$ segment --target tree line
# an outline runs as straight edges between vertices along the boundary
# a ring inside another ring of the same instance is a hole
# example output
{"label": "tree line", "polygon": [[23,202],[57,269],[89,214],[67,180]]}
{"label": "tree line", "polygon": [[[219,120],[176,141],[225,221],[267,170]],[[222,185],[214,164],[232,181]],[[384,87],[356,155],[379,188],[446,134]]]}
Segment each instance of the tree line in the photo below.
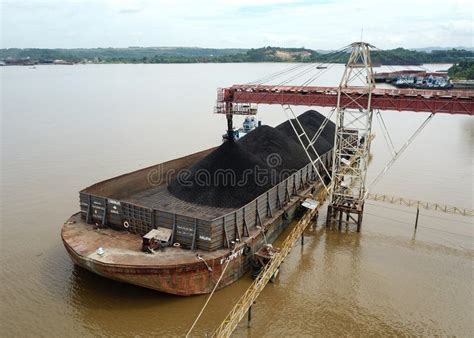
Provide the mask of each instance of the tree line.
{"label": "tree line", "polygon": [[461,79],[474,80],[474,60],[465,60],[465,61],[458,62],[460,63],[454,65],[448,70],[448,74],[451,78],[456,79]]}
{"label": "tree line", "polygon": [[[129,48],[102,48],[80,49],[0,49],[0,59],[4,60],[13,59],[23,59],[28,58],[41,61],[60,60],[71,62],[116,63],[228,63],[251,62],[321,62],[346,63],[350,52],[322,52],[304,48],[265,47],[256,49],[225,49],[203,48],[171,47],[131,47]],[[397,65],[417,65],[425,63],[458,63],[462,61],[474,59],[474,51],[458,49],[444,50],[436,50],[429,52],[418,51],[401,48],[388,50],[375,50],[371,52],[372,62],[376,64]]]}

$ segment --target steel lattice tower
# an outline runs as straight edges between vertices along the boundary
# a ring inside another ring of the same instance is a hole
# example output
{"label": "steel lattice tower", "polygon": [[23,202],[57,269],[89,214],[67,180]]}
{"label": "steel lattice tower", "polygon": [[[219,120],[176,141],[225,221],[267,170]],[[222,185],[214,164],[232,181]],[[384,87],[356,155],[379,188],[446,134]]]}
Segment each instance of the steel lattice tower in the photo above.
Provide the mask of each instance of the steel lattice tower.
{"label": "steel lattice tower", "polygon": [[[339,86],[336,111],[337,115],[332,170],[331,195],[327,218],[327,225],[330,225],[333,221],[337,221],[340,229],[343,222],[347,224],[352,223],[357,223],[357,231],[360,231],[364,206],[366,190],[365,184],[371,136],[371,129],[373,113],[371,106],[372,91],[375,87],[370,52],[371,45],[364,42],[356,42],[351,45],[352,50]],[[366,96],[367,100],[357,101],[357,108],[349,108],[354,105],[354,101],[349,95],[349,90],[356,88]],[[343,221],[344,213],[346,217]]]}

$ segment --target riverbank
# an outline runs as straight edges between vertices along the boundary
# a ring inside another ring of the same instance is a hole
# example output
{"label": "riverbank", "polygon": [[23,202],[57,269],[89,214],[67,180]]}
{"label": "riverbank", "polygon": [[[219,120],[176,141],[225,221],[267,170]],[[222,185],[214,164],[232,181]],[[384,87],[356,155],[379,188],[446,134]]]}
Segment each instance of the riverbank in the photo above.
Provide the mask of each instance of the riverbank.
{"label": "riverbank", "polygon": [[[347,61],[349,54],[347,50],[337,51],[321,51],[304,48],[265,47],[254,49],[218,49],[174,47],[131,47],[129,48],[107,48],[71,49],[0,49],[0,60],[6,64],[17,63],[26,63],[49,64],[58,61],[74,63],[110,63],[121,64],[130,63],[134,64],[139,63],[163,64],[174,63],[233,63],[288,62],[343,63]],[[449,50],[439,50],[425,52],[400,48],[389,50],[374,50],[371,55],[373,64],[396,65],[417,65],[429,63],[456,63],[468,58],[474,58],[474,51],[453,49]]]}

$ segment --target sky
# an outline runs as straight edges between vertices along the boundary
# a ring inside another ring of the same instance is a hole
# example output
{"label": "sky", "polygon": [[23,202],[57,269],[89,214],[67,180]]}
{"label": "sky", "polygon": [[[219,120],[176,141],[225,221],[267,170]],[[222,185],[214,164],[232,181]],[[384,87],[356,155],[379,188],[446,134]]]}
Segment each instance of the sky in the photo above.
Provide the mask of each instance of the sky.
{"label": "sky", "polygon": [[442,47],[473,47],[474,7],[472,0],[396,0],[392,1],[374,0],[218,0],[0,0],[0,17],[1,23],[0,48],[76,48],[150,46],[173,46],[231,48],[256,48],[264,46],[301,47],[316,49],[337,49],[361,38],[381,49],[389,49],[398,47],[413,48],[437,46]]}

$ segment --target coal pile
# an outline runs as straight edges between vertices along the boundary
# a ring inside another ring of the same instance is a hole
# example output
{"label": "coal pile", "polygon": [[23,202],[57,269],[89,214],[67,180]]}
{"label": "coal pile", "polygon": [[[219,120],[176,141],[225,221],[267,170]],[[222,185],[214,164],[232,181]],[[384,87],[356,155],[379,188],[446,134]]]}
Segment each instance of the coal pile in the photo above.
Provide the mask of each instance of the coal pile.
{"label": "coal pile", "polygon": [[237,142],[248,151],[256,156],[279,174],[284,170],[298,170],[305,166],[309,161],[305,152],[300,143],[296,142],[275,128],[267,126],[261,126],[250,133]]}
{"label": "coal pile", "polygon": [[[237,142],[224,142],[220,147],[193,166],[190,170],[188,175],[176,178],[168,187],[169,191],[178,198],[195,203],[217,207],[222,207],[237,208],[253,200],[258,196],[271,188],[268,166],[256,156],[249,152]],[[257,180],[254,174],[257,169],[262,172]]]}
{"label": "coal pile", "polygon": [[[174,180],[168,187],[169,191],[175,196],[186,201],[215,207],[238,208],[248,203],[288,176],[288,172],[298,170],[308,164],[309,160],[290,124],[287,120],[275,128],[267,126],[262,126],[256,129],[237,142],[225,142],[213,152],[197,163],[186,173]],[[326,117],[311,109],[298,117],[309,137],[313,137]],[[332,148],[335,126],[330,121],[314,146],[320,155],[326,152]]]}
{"label": "coal pile", "polygon": [[[325,121],[325,116],[314,110],[309,110],[297,117],[299,121],[303,126],[303,127],[310,139],[316,134],[320,126]],[[332,149],[334,143],[335,131],[335,125],[333,122],[329,121],[318,138],[314,145],[315,150],[321,155]],[[274,128],[281,132],[289,138],[296,142],[301,146],[300,142],[289,121],[287,121]],[[295,120],[294,124],[299,134],[302,132],[298,124]],[[304,145],[308,145],[306,141]]]}

